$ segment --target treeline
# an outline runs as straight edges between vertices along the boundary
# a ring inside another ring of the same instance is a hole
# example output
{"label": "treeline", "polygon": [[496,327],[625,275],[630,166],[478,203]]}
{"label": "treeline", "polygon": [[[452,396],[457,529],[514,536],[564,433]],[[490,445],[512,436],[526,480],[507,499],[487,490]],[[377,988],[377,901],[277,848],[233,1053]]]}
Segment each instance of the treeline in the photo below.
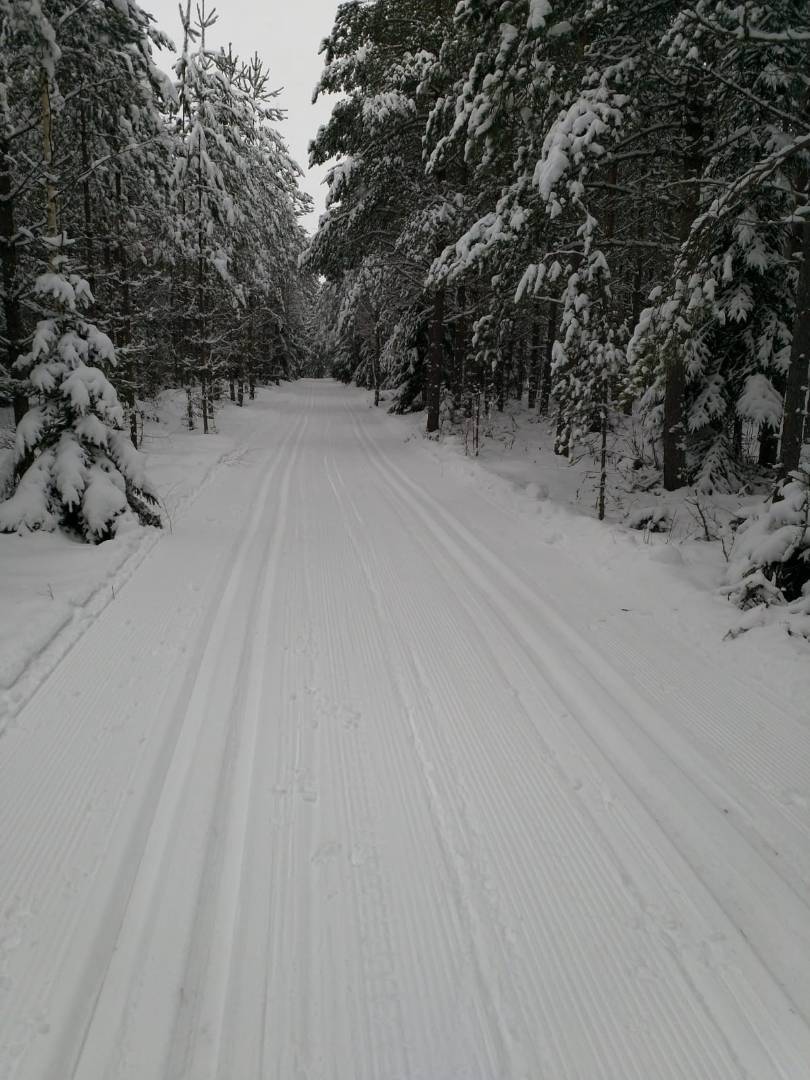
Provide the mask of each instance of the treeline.
{"label": "treeline", "polygon": [[469,418],[521,395],[556,424],[556,452],[566,454],[586,433],[606,444],[609,428],[631,409],[643,419],[647,454],[661,469],[665,489],[734,490],[757,468],[782,477],[798,469],[806,419],[810,344],[810,120],[810,25],[806,0],[659,2],[620,0],[357,0],[340,5],[333,31],[324,44],[325,66],[318,90],[342,95],[311,147],[314,162],[337,161],[330,173],[328,210],[307,253],[307,265],[329,281],[321,296],[336,376],[372,387],[396,386],[398,409],[426,408],[429,433],[446,418]]}
{"label": "treeline", "polygon": [[205,38],[217,16],[186,0],[179,56],[171,79],[157,65],[154,50],[175,48],[134,0],[0,0],[0,254],[2,309],[0,313],[0,393],[13,407],[16,430],[16,490],[0,510],[0,529],[69,527],[92,541],[108,537],[120,512],[130,505],[145,522],[158,520],[137,447],[141,439],[141,401],[168,385],[186,388],[188,424],[208,430],[216,398],[225,391],[241,403],[261,380],[295,373],[307,354],[316,279],[297,270],[306,235],[298,218],[309,207],[298,186],[299,173],[276,126],[282,118],[268,74],[261,61],[210,48]]}

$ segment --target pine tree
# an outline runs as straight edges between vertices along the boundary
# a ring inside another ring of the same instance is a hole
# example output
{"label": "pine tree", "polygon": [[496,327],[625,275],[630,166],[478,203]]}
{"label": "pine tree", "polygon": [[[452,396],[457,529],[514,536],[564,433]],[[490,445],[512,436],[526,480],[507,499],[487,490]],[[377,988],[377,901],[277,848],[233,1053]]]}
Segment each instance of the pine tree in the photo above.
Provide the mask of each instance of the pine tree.
{"label": "pine tree", "polygon": [[116,364],[112,341],[81,314],[93,300],[86,280],[71,272],[65,256],[57,253],[51,260],[52,268],[38,278],[35,289],[44,318],[39,319],[30,350],[15,363],[26,379],[30,395],[39,401],[21,419],[16,432],[16,458],[20,472],[15,493],[0,506],[0,528],[4,532],[63,528],[95,543],[112,537],[118,517],[130,508],[142,524],[160,525],[156,495],[145,475],[144,459],[124,432],[124,413],[104,369]]}
{"label": "pine tree", "polygon": [[117,396],[103,369],[115,364],[114,350],[110,338],[84,317],[84,310],[94,301],[87,282],[69,267],[69,241],[60,229],[54,139],[62,97],[57,79],[62,54],[52,24],[43,18],[33,23],[31,61],[39,88],[37,176],[42,177],[45,229],[40,238],[48,260],[48,269],[36,278],[30,299],[40,315],[28,350],[14,361],[14,368],[24,380],[26,397],[38,400],[18,421],[16,439],[17,483],[13,495],[0,506],[0,528],[6,532],[64,527],[95,543],[114,534],[117,520],[129,507],[143,523],[159,525],[155,496],[145,478],[142,459],[122,431],[123,416]]}

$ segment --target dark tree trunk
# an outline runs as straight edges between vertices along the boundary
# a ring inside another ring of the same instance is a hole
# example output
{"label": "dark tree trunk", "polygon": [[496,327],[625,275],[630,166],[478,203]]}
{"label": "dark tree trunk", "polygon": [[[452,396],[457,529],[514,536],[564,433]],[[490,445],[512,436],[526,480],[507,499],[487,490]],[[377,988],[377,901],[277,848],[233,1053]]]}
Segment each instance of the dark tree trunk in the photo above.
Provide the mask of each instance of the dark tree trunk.
{"label": "dark tree trunk", "polygon": [[444,349],[444,318],[445,296],[444,287],[438,287],[434,293],[433,304],[433,312],[430,329],[430,343],[428,355],[428,363],[426,389],[427,420],[425,429],[429,434],[438,431],[439,427]]}
{"label": "dark tree trunk", "polygon": [[758,463],[760,467],[769,468],[776,464],[779,444],[778,435],[769,425],[764,424],[760,426],[759,435],[759,446]]}
{"label": "dark tree trunk", "polygon": [[802,257],[796,299],[796,304],[790,360],[787,374],[782,433],[779,462],[781,475],[787,475],[799,467],[807,410],[808,385],[810,372],[810,222],[806,221],[796,226],[797,234],[796,246]]}
{"label": "dark tree trunk", "polygon": [[[80,133],[82,166],[84,175],[82,183],[84,227],[85,232],[84,253],[86,274],[92,292],[94,296],[96,290],[92,211],[92,196],[90,186],[90,176],[91,166],[87,132],[86,105],[82,104],[80,112]],[[116,177],[116,194],[120,199],[120,176]]]}
{"label": "dark tree trunk", "polygon": [[[632,324],[634,328],[638,325],[642,309],[642,256],[638,255],[636,263],[636,268],[634,277],[632,299]],[[623,413],[628,416],[632,415],[633,409],[633,399],[628,395],[623,404]],[[640,237],[644,236],[643,227],[640,232]]]}
{"label": "dark tree trunk", "polygon": [[503,412],[509,385],[512,377],[514,350],[513,328],[511,324],[507,324],[507,336],[505,344],[501,345],[498,352],[498,361],[495,376],[496,407],[499,412]]}
{"label": "dark tree trunk", "polygon": [[537,405],[538,392],[541,372],[540,324],[538,318],[532,317],[531,328],[528,380],[528,409],[535,409]]}
{"label": "dark tree trunk", "polygon": [[[22,351],[24,337],[21,307],[17,287],[17,269],[18,261],[15,234],[14,206],[11,193],[12,189],[11,163],[9,150],[6,144],[0,142],[0,270],[3,288],[3,309],[7,342],[5,363],[10,377],[19,382],[20,377],[13,365]],[[13,395],[14,423],[18,425],[28,409],[28,399],[22,389],[15,389]]]}
{"label": "dark tree trunk", "polygon": [[523,392],[526,379],[526,369],[525,346],[523,340],[517,342],[516,348],[517,360],[515,367],[515,400],[521,402],[523,398]]}
{"label": "dark tree trunk", "polygon": [[[665,490],[671,491],[681,487],[686,481],[685,426],[685,403],[686,375],[681,352],[675,347],[670,349],[666,358],[663,429],[663,478]],[[691,96],[686,105],[687,111],[684,124],[685,149],[683,163],[683,177],[687,181],[680,214],[680,239],[683,244],[688,240],[699,203],[699,190],[696,181],[701,173],[703,164],[701,146],[703,127],[700,103]]]}
{"label": "dark tree trunk", "polygon": [[381,344],[381,339],[378,322],[375,322],[375,337],[374,354],[372,358],[372,374],[374,393],[374,405],[378,408],[380,401],[380,376]]}
{"label": "dark tree trunk", "polygon": [[507,375],[507,366],[503,351],[499,348],[494,383],[496,406],[498,412],[503,412],[505,403]]}
{"label": "dark tree trunk", "polygon": [[552,384],[552,369],[553,349],[556,337],[557,321],[556,306],[549,300],[548,307],[548,318],[544,360],[541,371],[540,387],[538,411],[540,415],[548,415]]}
{"label": "dark tree trunk", "polygon": [[460,410],[465,399],[467,376],[466,364],[467,352],[467,334],[466,317],[464,313],[466,305],[466,290],[464,286],[460,286],[457,295],[458,316],[456,320],[453,341],[453,395],[454,409]]}
{"label": "dark tree trunk", "polygon": [[[124,233],[123,189],[120,171],[115,177],[116,221],[117,236],[116,253],[120,277],[120,307],[121,315],[116,335],[116,346],[126,352],[132,346],[132,306],[131,285],[129,275],[129,258]],[[129,411],[129,421],[131,441],[137,449],[139,442],[137,407],[137,398],[139,387],[139,368],[136,356],[131,356],[126,366],[128,377],[128,383],[122,395]],[[86,228],[91,228],[90,218],[86,216]]]}
{"label": "dark tree trunk", "polygon": [[735,415],[732,425],[732,444],[734,456],[738,461],[742,456],[743,428],[742,419]]}

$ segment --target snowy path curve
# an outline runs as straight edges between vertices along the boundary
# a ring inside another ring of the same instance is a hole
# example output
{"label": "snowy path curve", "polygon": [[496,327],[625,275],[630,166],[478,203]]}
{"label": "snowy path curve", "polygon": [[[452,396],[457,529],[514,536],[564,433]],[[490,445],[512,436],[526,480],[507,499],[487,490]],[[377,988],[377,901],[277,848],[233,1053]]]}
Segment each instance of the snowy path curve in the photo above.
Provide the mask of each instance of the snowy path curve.
{"label": "snowy path curve", "polygon": [[806,1080],[810,1049],[810,815],[810,730],[773,689],[750,685],[652,627],[645,636],[617,622],[609,641],[589,631],[584,612],[613,612],[621,591],[538,540],[534,522],[505,515],[450,477],[361,396],[331,383],[304,382],[280,391],[265,426],[251,429],[245,452],[212,479],[28,704],[0,744],[0,1076],[4,1080],[570,1080]]}

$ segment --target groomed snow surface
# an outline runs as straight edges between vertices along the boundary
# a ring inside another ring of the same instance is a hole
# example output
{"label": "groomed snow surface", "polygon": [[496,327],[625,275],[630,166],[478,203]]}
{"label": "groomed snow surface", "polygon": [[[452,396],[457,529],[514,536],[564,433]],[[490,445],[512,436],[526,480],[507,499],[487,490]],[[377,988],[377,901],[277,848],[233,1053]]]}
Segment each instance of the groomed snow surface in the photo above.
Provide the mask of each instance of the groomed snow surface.
{"label": "groomed snow surface", "polygon": [[442,461],[359,392],[327,382],[304,381],[263,396],[241,415],[234,449],[200,474],[200,491],[177,506],[172,531],[136,551],[115,595],[97,609],[36,691],[15,699],[0,749],[0,1076],[5,1080],[695,1080],[806,1080],[810,1073],[810,746],[807,663],[785,638],[783,660],[758,668],[719,633],[721,604],[629,537],[582,519],[523,513]]}

